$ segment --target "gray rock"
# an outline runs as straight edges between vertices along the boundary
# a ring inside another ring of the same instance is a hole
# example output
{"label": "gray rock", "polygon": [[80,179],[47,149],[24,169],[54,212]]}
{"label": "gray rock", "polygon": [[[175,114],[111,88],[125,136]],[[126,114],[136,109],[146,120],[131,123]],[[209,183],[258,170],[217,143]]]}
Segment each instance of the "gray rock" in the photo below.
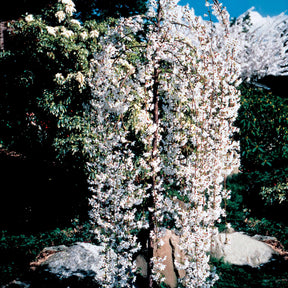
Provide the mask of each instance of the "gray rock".
{"label": "gray rock", "polygon": [[242,233],[236,232],[231,233],[221,233],[213,239],[214,241],[212,247],[212,255],[218,259],[223,258],[224,261],[235,265],[248,265],[252,267],[258,267],[271,261],[277,252],[273,250],[270,246],[249,236]]}
{"label": "gray rock", "polygon": [[39,273],[44,272],[51,274],[60,279],[66,279],[71,278],[82,279],[89,278],[96,282],[100,280],[103,275],[103,271],[100,269],[103,263],[101,253],[103,251],[103,247],[90,244],[91,243],[76,243],[74,246],[68,247],[63,245],[54,247],[50,247],[46,248],[42,251],[42,254],[48,254],[44,260],[40,261],[35,270]]}

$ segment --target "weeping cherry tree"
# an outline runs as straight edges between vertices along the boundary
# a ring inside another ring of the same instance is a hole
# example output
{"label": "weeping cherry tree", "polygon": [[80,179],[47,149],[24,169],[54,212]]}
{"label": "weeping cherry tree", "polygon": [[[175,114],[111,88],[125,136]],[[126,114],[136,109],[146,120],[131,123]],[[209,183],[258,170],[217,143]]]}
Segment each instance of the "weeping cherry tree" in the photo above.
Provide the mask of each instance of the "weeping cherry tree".
{"label": "weeping cherry tree", "polygon": [[96,224],[95,235],[104,248],[103,287],[134,287],[136,267],[134,255],[140,251],[146,251],[148,262],[148,286],[153,287],[164,280],[161,273],[165,268],[164,259],[155,256],[155,249],[164,244],[160,240],[168,226],[180,239],[180,249],[185,257],[183,261],[174,263],[178,270],[185,270],[185,276],[178,281],[185,287],[211,287],[218,277],[208,263],[212,235],[218,232],[214,225],[225,213],[220,205],[229,195],[224,186],[225,178],[238,164],[238,143],[232,140],[236,129],[233,125],[239,106],[239,94],[236,88],[240,71],[234,60],[235,46],[228,33],[229,15],[218,2],[210,5],[220,21],[216,32],[214,23],[206,24],[187,7],[177,6],[177,0],[150,0],[146,15],[121,19],[118,25],[100,39],[101,51],[96,53],[91,68],[89,81],[93,95],[90,107],[90,131],[85,141],[85,148],[90,160],[87,164],[91,192],[91,217]]}

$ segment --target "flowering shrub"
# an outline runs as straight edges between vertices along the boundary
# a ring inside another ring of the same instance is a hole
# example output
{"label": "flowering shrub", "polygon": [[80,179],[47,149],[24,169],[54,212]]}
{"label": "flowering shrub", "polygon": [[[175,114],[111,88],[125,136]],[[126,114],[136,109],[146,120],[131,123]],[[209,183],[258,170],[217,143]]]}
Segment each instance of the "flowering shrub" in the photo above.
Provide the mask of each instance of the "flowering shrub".
{"label": "flowering shrub", "polygon": [[[0,107],[2,116],[5,121],[1,121],[1,128],[18,130],[12,132],[15,140],[1,135],[1,139],[6,147],[12,144],[12,149],[23,149],[23,142],[27,141],[27,152],[34,152],[34,143],[47,150],[52,151],[51,144],[55,145],[58,155],[81,154],[81,143],[83,138],[81,134],[85,128],[82,119],[87,116],[83,114],[85,103],[89,102],[90,92],[85,79],[89,70],[89,61],[97,50],[98,37],[105,32],[107,23],[98,23],[93,20],[81,22],[75,18],[75,4],[71,1],[59,0],[56,4],[43,11],[42,15],[34,15],[28,14],[18,20],[9,23],[9,36],[5,41],[5,50],[0,53],[1,75],[1,94],[4,100]],[[107,20],[112,26],[114,20]]]}
{"label": "flowering shrub", "polygon": [[[72,1],[63,0],[44,12],[42,16],[33,15],[29,14],[19,21],[11,22],[9,27],[10,37],[7,43],[7,50],[2,53],[1,58],[3,67],[7,63],[17,67],[13,70],[9,66],[3,72],[3,81],[16,78],[16,83],[7,83],[7,89],[2,92],[10,96],[19,95],[21,90],[24,107],[16,107],[18,115],[25,115],[19,122],[23,129],[30,138],[29,142],[33,144],[37,138],[42,147],[48,141],[47,150],[52,141],[58,150],[58,154],[64,155],[77,152],[81,143],[81,133],[83,113],[83,106],[90,96],[85,84],[85,74],[89,69],[89,59],[97,48],[97,38],[104,27],[94,21],[89,21],[82,24],[72,17],[76,7]],[[16,105],[12,103],[7,107],[12,109]],[[18,83],[20,91],[16,89]],[[23,83],[18,80],[18,76]]]}
{"label": "flowering shrub", "polygon": [[92,207],[91,216],[97,225],[95,232],[98,239],[106,248],[105,274],[103,278],[103,287],[130,287],[135,280],[130,272],[136,272],[136,267],[132,257],[141,247],[137,237],[140,230],[148,230],[147,247],[149,287],[153,287],[155,281],[164,281],[161,272],[165,267],[161,259],[154,257],[152,248],[162,244],[158,240],[164,232],[163,228],[168,220],[175,233],[181,236],[180,248],[186,256],[182,263],[175,263],[177,268],[185,270],[187,275],[179,281],[186,287],[211,286],[217,278],[209,266],[207,253],[211,244],[211,235],[216,232],[214,224],[225,213],[221,207],[222,199],[228,197],[229,192],[222,188],[224,179],[238,164],[238,143],[233,141],[232,136],[237,129],[233,126],[239,105],[239,94],[235,87],[238,83],[240,69],[233,59],[235,48],[227,33],[228,14],[217,5],[213,5],[214,12],[223,24],[217,27],[217,34],[214,25],[206,25],[186,7],[180,7],[175,0],[152,0],[146,15],[123,19],[100,40],[101,49],[95,56],[91,69],[90,85],[93,97],[86,112],[91,115],[90,134],[86,139],[85,149],[90,159],[87,163],[90,184],[93,195],[90,202]]}

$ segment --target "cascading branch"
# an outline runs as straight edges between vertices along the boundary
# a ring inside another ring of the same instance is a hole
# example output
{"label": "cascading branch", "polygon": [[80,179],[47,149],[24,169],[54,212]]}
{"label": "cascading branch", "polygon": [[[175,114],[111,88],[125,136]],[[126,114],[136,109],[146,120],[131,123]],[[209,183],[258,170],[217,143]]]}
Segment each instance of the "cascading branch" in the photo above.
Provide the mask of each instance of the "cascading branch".
{"label": "cascading branch", "polygon": [[[186,258],[180,263],[175,263],[177,268],[185,270],[185,277],[178,280],[186,287],[212,286],[217,277],[210,267],[208,254],[211,244],[211,236],[216,233],[215,224],[224,213],[220,202],[230,194],[223,187],[224,178],[238,165],[238,143],[231,138],[236,129],[233,125],[239,105],[239,94],[236,88],[240,72],[238,65],[233,60],[235,47],[227,32],[224,24],[217,26],[217,32],[213,25],[205,25],[189,8],[177,6],[177,0],[151,0],[147,14],[121,20],[116,28],[111,29],[100,41],[103,50],[96,54],[91,67],[90,85],[92,89],[90,135],[86,140],[85,148],[91,160],[87,164],[90,186],[93,193],[91,200],[91,216],[97,225],[95,232],[98,240],[104,245],[106,261],[103,270],[103,287],[132,287],[135,280],[136,265],[133,256],[141,250],[147,250],[148,268],[148,286],[153,288],[157,281],[162,281],[163,259],[157,259],[152,249],[162,244],[159,240],[169,222],[170,229],[180,236],[180,248]],[[215,14],[225,23],[230,23],[228,14],[214,5]],[[139,231],[148,238],[140,243],[147,243],[147,247],[140,247]]]}

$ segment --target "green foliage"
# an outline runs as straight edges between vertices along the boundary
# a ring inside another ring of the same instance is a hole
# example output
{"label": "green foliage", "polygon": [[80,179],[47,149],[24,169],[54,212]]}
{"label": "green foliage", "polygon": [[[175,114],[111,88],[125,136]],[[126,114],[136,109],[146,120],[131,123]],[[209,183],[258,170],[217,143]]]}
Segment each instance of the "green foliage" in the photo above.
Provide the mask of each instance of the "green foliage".
{"label": "green foliage", "polygon": [[[90,130],[89,117],[85,109],[86,105],[90,100],[91,93],[86,81],[91,61],[98,49],[98,39],[107,31],[107,27],[115,25],[116,20],[107,16],[122,16],[136,14],[144,11],[145,1],[140,0],[121,3],[124,1],[78,1],[75,7],[81,9],[77,15],[83,20],[79,22],[67,13],[64,20],[59,22],[55,14],[60,11],[65,11],[65,4],[55,1],[55,5],[51,5],[39,15],[27,15],[20,19],[9,23],[9,35],[5,40],[5,50],[0,55],[0,82],[1,88],[0,119],[0,142],[2,146],[29,154],[43,155],[43,151],[54,158],[56,148],[56,156],[60,157],[73,154],[75,158],[82,157],[85,144],[85,137]],[[97,17],[97,20],[90,20]],[[95,8],[98,12],[94,13]],[[115,11],[114,7],[118,7]]]}
{"label": "green foliage", "polygon": [[288,283],[288,273],[285,268],[269,266],[260,269],[247,266],[240,266],[230,265],[221,261],[223,260],[212,259],[211,263],[216,267],[218,274],[220,278],[213,287],[218,288],[237,288],[242,287],[248,288],[271,287],[271,288],[278,287],[282,288],[287,287]]}
{"label": "green foliage", "polygon": [[286,201],[287,189],[286,190],[288,167],[288,99],[275,95],[268,91],[249,84],[243,84],[241,88],[241,106],[236,124],[240,129],[239,136],[241,148],[241,162],[242,170],[246,178],[246,182],[251,193],[258,194],[265,200],[268,205],[280,203]]}
{"label": "green foliage", "polygon": [[266,201],[269,205],[273,205],[276,201],[276,204],[281,204],[284,202],[288,203],[287,202],[288,189],[287,172],[288,172],[286,168],[284,172],[285,173],[284,177],[281,179],[285,179],[286,182],[284,183],[279,183],[278,179],[280,178],[278,176],[275,180],[277,181],[273,181],[273,187],[267,187],[263,186],[261,189],[260,194]]}
{"label": "green foliage", "polygon": [[275,221],[268,219],[266,219],[270,217],[264,218],[265,217],[258,219],[260,218],[253,216],[255,217],[250,217],[246,219],[245,223],[246,223],[245,227],[241,227],[244,231],[252,235],[258,234],[261,235],[267,235],[271,236],[276,237],[285,248],[287,251],[288,247],[288,241],[287,236],[288,230],[288,226],[282,222]]}
{"label": "green foliage", "polygon": [[245,83],[241,89],[242,98],[237,125],[240,129],[242,165],[243,169],[255,171],[255,170],[275,166],[287,161],[288,157],[288,99],[277,96],[261,88],[254,87]]}

